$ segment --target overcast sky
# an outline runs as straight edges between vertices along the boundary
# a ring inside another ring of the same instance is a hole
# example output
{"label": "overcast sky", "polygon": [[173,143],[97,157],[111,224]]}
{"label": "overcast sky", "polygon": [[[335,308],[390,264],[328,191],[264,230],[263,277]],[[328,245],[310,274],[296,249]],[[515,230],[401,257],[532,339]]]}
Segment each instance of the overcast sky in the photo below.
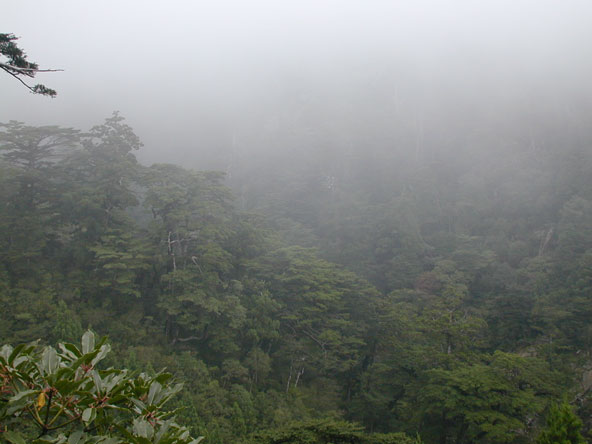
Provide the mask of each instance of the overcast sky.
{"label": "overcast sky", "polygon": [[0,76],[0,122],[14,119],[33,124],[56,124],[84,129],[100,122],[114,110],[119,110],[145,143],[143,158],[147,161],[182,161],[188,153],[200,153],[200,143],[215,143],[222,149],[236,142],[237,132],[258,132],[266,121],[252,116],[274,114],[291,90],[318,95],[325,89],[356,89],[358,95],[373,88],[373,78],[391,76],[394,85],[402,73],[424,83],[431,95],[442,89],[469,89],[473,94],[485,85],[502,85],[511,95],[522,89],[535,88],[542,94],[558,85],[589,96],[592,60],[592,1],[540,0],[361,1],[337,0],[146,1],[21,0],[4,3],[0,20],[0,30],[20,36],[19,44],[41,68],[62,68],[64,72],[39,75],[37,80],[58,91],[57,99],[32,95],[7,75]]}

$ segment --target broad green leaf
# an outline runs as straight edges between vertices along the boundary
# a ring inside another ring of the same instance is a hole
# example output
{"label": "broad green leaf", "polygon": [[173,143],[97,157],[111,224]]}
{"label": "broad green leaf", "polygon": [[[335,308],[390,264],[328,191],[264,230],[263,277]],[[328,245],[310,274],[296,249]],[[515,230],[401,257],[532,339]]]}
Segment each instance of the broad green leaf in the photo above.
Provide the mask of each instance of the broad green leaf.
{"label": "broad green leaf", "polygon": [[11,398],[10,398],[8,402],[10,403],[15,402],[19,400],[24,397],[29,395],[38,393],[38,390],[26,390],[17,393]]}
{"label": "broad green leaf", "polygon": [[93,408],[88,408],[84,409],[82,416],[82,421],[87,425],[91,423],[96,417],[96,410]]}
{"label": "broad green leaf", "polygon": [[156,403],[160,400],[159,398],[160,392],[161,394],[162,386],[157,382],[155,381],[151,384],[147,400],[148,404],[151,405]]}
{"label": "broad green leaf", "polygon": [[88,330],[83,334],[82,339],[82,353],[85,354],[90,353],[95,347],[95,337],[94,333],[89,330]]}
{"label": "broad green leaf", "polygon": [[143,419],[135,419],[133,423],[133,432],[137,435],[144,438],[151,439],[154,434],[154,430],[151,424],[147,421]]}
{"label": "broad green leaf", "polygon": [[6,346],[10,348],[6,351],[10,351],[10,354],[7,360],[9,365],[15,366],[13,364],[15,358],[17,357],[21,350],[23,350],[26,344],[18,344],[13,350],[11,346]]}
{"label": "broad green leaf", "polygon": [[6,344],[0,348],[0,358],[6,363],[8,363],[11,355],[13,351],[13,349],[10,345]]}
{"label": "broad green leaf", "polygon": [[131,402],[136,406],[136,411],[139,413],[144,412],[142,411],[146,410],[146,404],[142,401],[136,398],[130,398]]}
{"label": "broad green leaf", "polygon": [[12,431],[7,431],[2,434],[5,439],[14,444],[27,444],[25,440],[19,433]]}
{"label": "broad green leaf", "polygon": [[80,444],[83,436],[83,431],[75,431],[77,432],[73,432],[68,439],[68,444]]}
{"label": "broad green leaf", "polygon": [[111,350],[111,348],[109,344],[103,344],[105,345],[101,345],[99,351],[96,356],[92,359],[91,364],[93,367],[105,357]]}
{"label": "broad green leaf", "polygon": [[78,348],[73,344],[67,343],[62,343],[58,344],[58,346],[62,351],[63,354],[68,356],[73,359],[78,359],[82,354]]}
{"label": "broad green leaf", "polygon": [[102,393],[103,391],[103,382],[101,377],[98,371],[96,370],[92,370],[91,373],[97,392]]}
{"label": "broad green leaf", "polygon": [[158,444],[161,440],[163,436],[167,433],[171,425],[172,421],[170,419],[169,421],[165,421],[161,426],[155,436],[154,440],[156,444]]}
{"label": "broad green leaf", "polygon": [[54,373],[57,369],[59,365],[59,358],[56,351],[53,347],[46,347],[43,352],[42,358],[43,370],[46,375],[50,375]]}

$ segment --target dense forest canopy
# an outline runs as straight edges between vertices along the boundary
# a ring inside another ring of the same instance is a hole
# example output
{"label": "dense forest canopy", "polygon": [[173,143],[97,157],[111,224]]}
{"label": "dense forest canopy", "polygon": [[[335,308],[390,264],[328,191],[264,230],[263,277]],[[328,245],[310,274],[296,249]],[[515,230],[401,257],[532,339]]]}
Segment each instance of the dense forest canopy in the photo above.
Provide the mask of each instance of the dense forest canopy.
{"label": "dense forest canopy", "polygon": [[[585,432],[590,428],[590,294],[592,234],[592,158],[581,134],[560,152],[524,144],[500,159],[491,158],[490,169],[499,163],[510,183],[498,179],[469,158],[454,177],[429,164],[401,182],[402,174],[374,174],[371,181],[349,186],[314,179],[315,170],[309,171],[311,182],[286,183],[258,196],[261,214],[243,211],[219,172],[195,172],[170,164],[141,165],[134,156],[142,143],[118,112],[86,132],[54,126],[34,127],[14,121],[1,125],[0,142],[2,153],[2,321],[1,334],[6,342],[27,342],[41,337],[46,344],[76,340],[87,326],[111,337],[116,360],[133,370],[152,372],[166,366],[187,383],[178,400],[180,418],[194,433],[214,442],[274,442],[273,436],[333,427],[352,439],[369,440],[343,424],[305,422],[315,418],[356,423],[390,443],[411,440],[418,432],[424,442],[530,442],[544,429],[547,409],[565,395],[583,418]],[[291,431],[281,429],[290,421],[302,421]]]}
{"label": "dense forest canopy", "polygon": [[[70,1],[34,9],[46,22],[32,21],[30,6],[11,4],[2,9],[24,31],[18,40],[41,65],[65,67],[55,79],[61,97],[49,102],[0,78],[5,106],[0,107],[0,345],[0,431],[0,441],[62,444],[198,442],[217,444],[474,444],[584,442],[592,438],[592,90],[591,86],[589,2],[565,1],[452,3],[448,8],[425,2],[376,2],[373,9],[353,1],[299,2],[297,6],[262,0],[190,7],[180,0],[139,5],[106,0],[106,8]],[[10,33],[0,34],[0,50],[13,50],[13,66],[35,69]]]}

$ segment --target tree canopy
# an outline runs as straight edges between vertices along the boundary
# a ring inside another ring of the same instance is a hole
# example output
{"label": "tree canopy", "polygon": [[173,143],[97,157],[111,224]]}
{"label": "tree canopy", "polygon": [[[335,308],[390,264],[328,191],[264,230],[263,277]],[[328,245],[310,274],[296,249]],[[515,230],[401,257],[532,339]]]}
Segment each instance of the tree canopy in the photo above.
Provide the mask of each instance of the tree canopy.
{"label": "tree canopy", "polygon": [[28,61],[26,53],[15,42],[19,39],[14,34],[8,33],[0,33],[0,55],[4,56],[6,60],[0,60],[0,69],[7,73],[16,79],[33,93],[53,97],[57,95],[56,91],[42,84],[38,84],[31,86],[22,79],[24,78],[33,78],[39,73],[60,71],[55,69],[40,69],[36,63]]}
{"label": "tree canopy", "polygon": [[[425,443],[525,443],[544,438],[547,420],[577,429],[577,416],[582,418],[581,434],[588,439],[591,425],[590,314],[592,164],[577,146],[560,155],[538,152],[535,172],[529,152],[516,157],[511,173],[527,175],[521,187],[492,189],[478,164],[456,178],[439,179],[437,167],[420,169],[405,185],[384,176],[381,193],[361,182],[342,189],[316,188],[306,199],[278,186],[260,212],[241,211],[221,172],[195,171],[171,164],[142,165],[135,157],[142,142],[117,112],[87,131],[10,122],[0,126],[0,338],[16,347],[2,349],[6,375],[21,382],[3,394],[3,425],[27,439],[76,441],[81,430],[85,439],[155,440],[173,412],[190,436],[203,436],[212,444],[296,442],[412,443],[418,434]],[[89,328],[110,336],[112,349],[98,340],[94,348],[69,346]],[[151,392],[174,393],[179,387],[156,369],[164,368],[185,384],[166,404],[146,404]],[[556,421],[552,406],[567,395],[573,415]],[[537,177],[551,177],[556,185],[538,184]],[[115,389],[113,405],[100,400]],[[77,405],[67,404],[67,396],[80,396]],[[471,190],[461,187],[460,180],[473,184]],[[18,444],[19,435],[4,435]]]}

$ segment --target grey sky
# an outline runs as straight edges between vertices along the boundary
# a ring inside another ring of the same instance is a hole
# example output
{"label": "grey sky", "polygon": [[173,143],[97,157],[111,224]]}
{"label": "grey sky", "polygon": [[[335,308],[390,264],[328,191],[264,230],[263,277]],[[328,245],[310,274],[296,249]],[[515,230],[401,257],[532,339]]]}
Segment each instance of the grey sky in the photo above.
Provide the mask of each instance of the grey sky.
{"label": "grey sky", "polygon": [[392,85],[407,85],[397,76],[409,76],[424,96],[473,94],[487,87],[492,94],[516,95],[527,89],[535,96],[557,88],[558,94],[568,90],[589,98],[592,58],[592,1],[502,1],[498,0],[404,1],[299,0],[295,1],[113,1],[33,1],[21,0],[5,3],[0,21],[1,29],[21,37],[19,43],[42,68],[63,68],[65,72],[40,75],[37,80],[58,91],[58,97],[52,100],[30,94],[8,75],[0,76],[0,122],[14,119],[33,124],[55,124],[85,128],[99,123],[114,110],[120,110],[145,143],[145,160],[178,161],[212,143],[223,150],[244,133],[255,134],[272,124],[290,93],[318,96],[340,107],[339,92],[354,90],[357,96],[371,90],[378,76],[381,89],[392,75]]}

